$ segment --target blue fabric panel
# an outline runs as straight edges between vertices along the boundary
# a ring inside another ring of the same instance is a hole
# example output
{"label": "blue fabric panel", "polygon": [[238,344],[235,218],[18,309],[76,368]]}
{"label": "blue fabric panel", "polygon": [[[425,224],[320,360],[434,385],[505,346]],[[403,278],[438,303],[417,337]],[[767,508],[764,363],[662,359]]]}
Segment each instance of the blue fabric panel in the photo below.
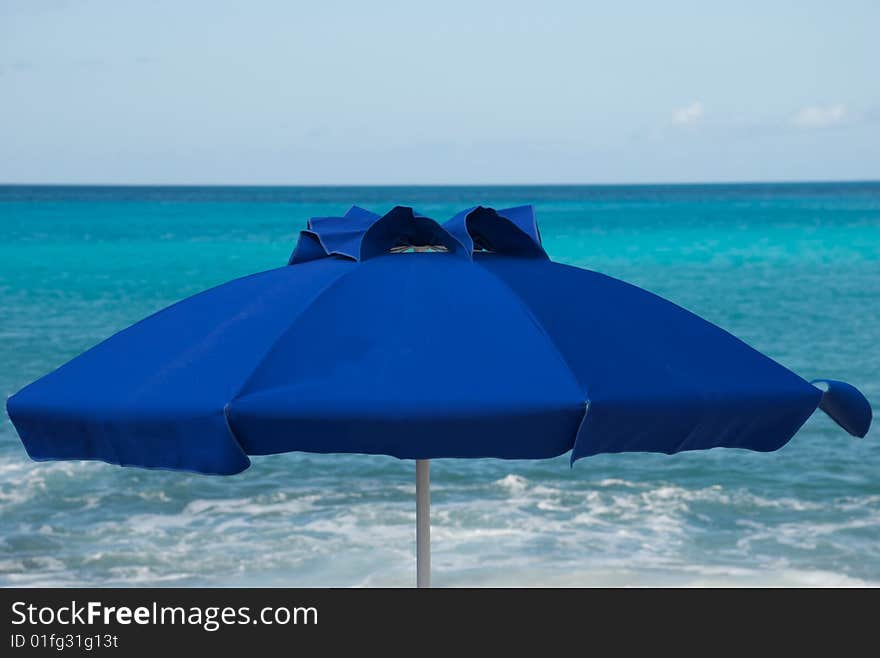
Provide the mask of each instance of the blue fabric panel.
{"label": "blue fabric panel", "polygon": [[464,210],[458,213],[444,223],[443,228],[456,238],[465,248],[468,253],[472,254],[475,248],[474,241],[468,229],[468,218],[472,212],[478,208],[476,206]]}
{"label": "blue fabric panel", "polygon": [[289,260],[290,265],[332,255],[336,255],[354,260],[360,259],[360,247],[363,236],[367,229],[381,217],[377,214],[353,205],[342,217],[315,217],[308,220],[308,229],[300,232],[300,239]]}
{"label": "blue fabric panel", "polygon": [[525,205],[497,210],[498,214],[514,223],[518,228],[532,239],[536,244],[541,245],[541,239],[538,225],[537,225],[535,209],[532,205]]}
{"label": "blue fabric panel", "polygon": [[209,473],[232,473],[245,469],[249,462],[226,422],[225,408],[267,351],[321,290],[356,265],[349,261],[326,259],[256,274],[213,288],[165,309],[119,333],[23,389],[7,401],[7,409],[30,455],[36,459],[97,459],[116,464],[199,471]]}
{"label": "blue fabric panel", "polygon": [[229,409],[230,423],[248,454],[260,454],[290,451],[382,453],[404,458],[461,457],[545,458],[561,454],[571,449],[584,409],[584,398],[566,363],[517,297],[494,277],[470,261],[441,253],[401,253],[375,257],[359,265],[357,271],[328,288],[292,326],[265,358]]}
{"label": "blue fabric panel", "polygon": [[292,265],[318,259],[327,257],[328,254],[318,235],[312,231],[304,230],[300,232],[297,244],[288,261],[288,265]]}
{"label": "blue fabric panel", "polygon": [[769,451],[784,445],[817,407],[822,393],[804,380],[721,329],[670,302],[641,289],[601,274],[550,262],[518,259],[488,254],[477,261],[504,282],[521,297],[564,356],[581,385],[590,405],[575,444],[571,460],[604,452],[645,451],[669,453],[720,446]]}

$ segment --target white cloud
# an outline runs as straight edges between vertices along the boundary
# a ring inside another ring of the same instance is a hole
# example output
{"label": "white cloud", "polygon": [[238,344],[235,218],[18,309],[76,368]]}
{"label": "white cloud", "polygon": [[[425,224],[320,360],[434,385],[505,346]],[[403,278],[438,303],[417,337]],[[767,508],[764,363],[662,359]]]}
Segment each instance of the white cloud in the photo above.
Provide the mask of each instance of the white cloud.
{"label": "white cloud", "polygon": [[829,126],[842,122],[846,116],[846,109],[845,105],[839,103],[825,107],[815,106],[802,108],[792,117],[792,123],[796,126],[803,128],[816,128]]}
{"label": "white cloud", "polygon": [[698,101],[691,104],[676,109],[672,116],[673,122],[679,124],[688,124],[696,122],[702,118],[704,111],[703,104]]}

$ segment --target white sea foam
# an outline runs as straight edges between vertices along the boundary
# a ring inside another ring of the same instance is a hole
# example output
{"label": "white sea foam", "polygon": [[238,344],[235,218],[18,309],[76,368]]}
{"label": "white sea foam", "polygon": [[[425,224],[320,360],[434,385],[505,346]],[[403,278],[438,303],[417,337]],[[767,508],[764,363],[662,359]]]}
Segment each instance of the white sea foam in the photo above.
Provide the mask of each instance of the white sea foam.
{"label": "white sea foam", "polygon": [[[850,496],[825,501],[761,495],[743,486],[717,485],[689,486],[679,483],[608,478],[560,482],[510,472],[498,478],[453,485],[437,481],[432,512],[435,582],[448,585],[751,585],[874,585],[872,578],[833,569],[835,556],[858,550],[862,560],[880,560],[875,531],[880,527],[880,495]],[[188,492],[202,480],[161,480],[169,485],[146,488],[120,503],[114,487],[86,486],[74,496],[49,497],[46,480],[77,477],[79,465],[36,473],[31,469],[16,471],[20,486],[5,489],[20,502],[1,501],[0,505],[59,504],[58,511],[20,522],[14,537],[4,537],[0,563],[0,583],[21,586],[40,584],[253,584],[410,585],[413,558],[414,490],[412,483],[386,484],[371,480],[349,481],[344,489],[312,482],[308,488],[268,485],[242,496],[215,495],[230,490],[209,479],[197,497]],[[130,514],[131,500],[141,501],[138,513]],[[71,524],[71,515],[85,515]]]}
{"label": "white sea foam", "polygon": [[526,489],[528,482],[524,477],[518,475],[510,474],[495,482],[496,484],[513,493],[521,493]]}
{"label": "white sea foam", "polygon": [[596,486],[603,487],[624,486],[622,487],[639,488],[645,486],[625,480],[616,478],[605,478],[595,483]]}

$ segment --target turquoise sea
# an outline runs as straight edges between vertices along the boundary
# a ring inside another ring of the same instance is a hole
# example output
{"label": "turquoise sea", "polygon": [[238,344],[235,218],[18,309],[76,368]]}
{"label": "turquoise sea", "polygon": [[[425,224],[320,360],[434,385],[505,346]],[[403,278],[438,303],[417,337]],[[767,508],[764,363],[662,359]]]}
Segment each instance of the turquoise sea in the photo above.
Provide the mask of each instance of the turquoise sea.
{"label": "turquoise sea", "polygon": [[[340,214],[353,202],[381,212],[396,204],[411,205],[440,220],[466,206],[535,203],[546,248],[553,259],[600,271],[646,287],[713,321],[807,378],[830,376],[856,384],[877,405],[880,393],[880,183],[707,186],[210,188],[162,187],[0,187],[0,391],[5,397],[103,338],[167,304],[225,280],[284,264],[308,216]],[[435,460],[432,466],[433,564],[435,585],[880,585],[880,435],[875,427],[865,440],[853,439],[818,412],[787,447],[770,454],[723,450],[674,455],[607,455],[585,459],[569,468],[567,456],[552,461]],[[227,478],[127,469],[96,463],[33,463],[28,459],[4,411],[0,420],[0,585],[121,585],[409,586],[414,582],[414,464],[392,458],[295,454],[255,458],[249,471]]]}

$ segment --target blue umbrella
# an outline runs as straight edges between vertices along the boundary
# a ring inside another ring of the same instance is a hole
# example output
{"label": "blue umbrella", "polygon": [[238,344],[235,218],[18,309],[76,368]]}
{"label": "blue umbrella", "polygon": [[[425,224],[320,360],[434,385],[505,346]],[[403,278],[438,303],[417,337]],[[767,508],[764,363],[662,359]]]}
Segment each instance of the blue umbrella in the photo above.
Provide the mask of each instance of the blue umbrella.
{"label": "blue umbrella", "polygon": [[114,464],[228,475],[247,469],[250,456],[294,451],[381,454],[417,460],[417,584],[429,584],[428,460],[441,457],[527,459],[551,458],[570,451],[571,461],[601,453],[644,451],[665,453],[722,447],[769,451],[783,447],[818,406],[852,435],[865,436],[871,421],[871,406],[850,384],[827,379],[810,383],[709,322],[645,290],[598,273],[552,262],[543,249],[532,206],[499,210],[479,206],[461,212],[443,225],[404,206],[381,216],[355,206],[342,217],[312,218],[286,266],[237,279],[176,303],[113,336],[8,398],[7,410],[32,459],[97,459]]}

